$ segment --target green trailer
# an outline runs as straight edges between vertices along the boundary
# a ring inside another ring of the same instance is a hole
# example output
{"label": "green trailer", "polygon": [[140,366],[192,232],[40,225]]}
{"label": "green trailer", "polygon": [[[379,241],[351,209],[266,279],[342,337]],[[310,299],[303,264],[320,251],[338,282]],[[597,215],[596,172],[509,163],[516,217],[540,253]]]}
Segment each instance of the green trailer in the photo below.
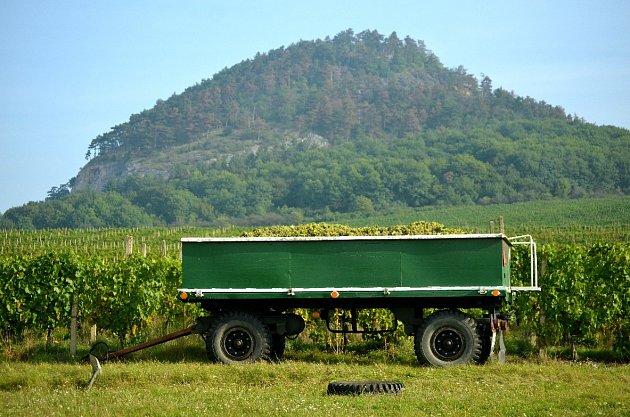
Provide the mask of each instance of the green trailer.
{"label": "green trailer", "polygon": [[[496,331],[502,327],[499,317],[502,306],[512,298],[516,291],[538,291],[535,244],[529,235],[509,238],[502,234],[464,234],[454,235],[219,238],[182,238],[182,261],[183,281],[178,297],[185,302],[199,303],[209,314],[199,319],[193,331],[204,335],[208,357],[215,362],[234,363],[281,357],[286,338],[297,336],[305,327],[303,316],[294,313],[295,309],[307,309],[327,321],[330,331],[354,333],[390,331],[401,321],[407,334],[414,337],[416,355],[421,363],[440,366],[471,362],[484,363],[493,349]],[[528,245],[530,250],[531,276],[529,287],[513,287],[510,281],[511,252],[514,245]],[[385,329],[364,329],[356,318],[362,309],[386,309],[393,313],[393,325]],[[475,318],[461,310],[479,308],[486,314]],[[340,311],[344,311],[342,324],[337,326]],[[430,308],[433,314],[424,314]]]}

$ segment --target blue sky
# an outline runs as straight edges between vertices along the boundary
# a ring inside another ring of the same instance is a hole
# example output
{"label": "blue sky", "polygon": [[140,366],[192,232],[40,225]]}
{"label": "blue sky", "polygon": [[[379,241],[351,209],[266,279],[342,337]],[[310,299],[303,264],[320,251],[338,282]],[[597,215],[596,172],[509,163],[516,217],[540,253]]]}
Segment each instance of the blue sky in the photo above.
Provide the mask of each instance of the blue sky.
{"label": "blue sky", "polygon": [[597,125],[612,124],[630,129],[630,2],[622,0],[526,0],[471,0],[433,1],[413,0],[361,1],[349,0],[289,1],[281,0],[179,1],[147,0],[92,2],[73,0],[64,1],[2,0],[0,6],[0,211],[44,198],[49,189],[69,181],[86,162],[84,157],[91,139],[126,121],[130,115],[152,107],[158,99],[163,99],[259,53],[301,41],[329,37],[350,28],[357,33],[367,29],[424,41],[448,68],[462,66],[479,78],[482,73],[492,78],[494,88],[500,87],[556,105]]}

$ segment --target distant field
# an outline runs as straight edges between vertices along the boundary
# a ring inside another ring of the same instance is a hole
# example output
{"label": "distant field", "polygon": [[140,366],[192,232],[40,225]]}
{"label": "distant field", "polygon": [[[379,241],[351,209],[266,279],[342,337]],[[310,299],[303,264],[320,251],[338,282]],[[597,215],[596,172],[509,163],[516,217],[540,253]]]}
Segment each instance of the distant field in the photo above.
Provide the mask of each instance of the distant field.
{"label": "distant field", "polygon": [[244,230],[232,227],[218,228],[167,227],[153,227],[149,228],[113,228],[91,229],[51,229],[34,231],[24,230],[0,230],[0,256],[16,254],[23,255],[37,255],[50,252],[63,251],[73,251],[79,254],[87,254],[111,258],[125,256],[125,241],[131,242],[131,249],[133,254],[142,254],[145,250],[147,255],[158,255],[165,254],[170,257],[178,257],[180,252],[180,239],[185,236],[198,237],[219,237],[239,235]]}
{"label": "distant field", "polygon": [[435,221],[450,227],[458,227],[485,232],[489,231],[489,222],[494,219],[496,230],[498,230],[498,217],[503,216],[507,235],[531,234],[539,241],[543,243],[557,242],[562,243],[587,243],[597,240],[610,241],[630,241],[630,196],[568,200],[551,200],[483,206],[462,206],[438,208],[434,207],[414,210],[408,209],[394,215],[372,217],[365,219],[339,218],[340,222],[356,226],[375,224],[383,225],[404,224],[419,220]]}
{"label": "distant field", "polygon": [[[464,228],[473,231],[488,232],[491,219],[495,222],[495,230],[498,231],[498,217],[503,216],[507,235],[532,234],[539,243],[591,243],[595,241],[630,241],[630,197],[608,197],[593,199],[536,201],[523,203],[485,206],[469,206],[402,210],[393,215],[364,218],[338,217],[327,222],[356,226],[409,224],[421,220],[434,221],[450,227]],[[233,227],[213,228],[181,227],[86,229],[57,229],[36,231],[0,230],[0,256],[16,254],[33,255],[60,250],[68,250],[107,257],[124,256],[125,240],[128,236],[133,237],[133,253],[139,254],[144,253],[157,255],[163,252],[172,257],[179,256],[179,239],[184,236],[197,237],[238,236],[246,229]]]}

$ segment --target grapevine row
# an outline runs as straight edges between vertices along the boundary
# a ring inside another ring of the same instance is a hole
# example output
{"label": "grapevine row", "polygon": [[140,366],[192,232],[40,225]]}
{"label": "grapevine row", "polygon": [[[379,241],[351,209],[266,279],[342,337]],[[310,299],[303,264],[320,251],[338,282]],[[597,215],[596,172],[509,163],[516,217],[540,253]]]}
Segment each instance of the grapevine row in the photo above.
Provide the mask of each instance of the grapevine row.
{"label": "grapevine row", "polygon": [[[130,334],[158,317],[167,322],[182,316],[190,305],[176,302],[176,290],[181,282],[181,265],[179,260],[171,258],[134,256],[111,263],[100,258],[66,253],[55,252],[33,257],[16,256],[0,259],[0,331],[6,340],[17,338],[26,330],[44,331],[52,328],[69,326],[72,303],[77,304],[81,320],[118,335],[121,342]],[[630,244],[615,243],[611,244],[595,244],[589,247],[546,245],[541,248],[539,256],[542,261],[541,292],[537,294],[519,295],[510,307],[519,327],[537,335],[539,346],[567,346],[579,344],[610,346],[625,355],[630,355]],[[528,265],[523,253],[515,251],[513,257],[513,275],[517,285],[519,279],[526,280]]]}
{"label": "grapevine row", "polygon": [[63,253],[51,253],[34,257],[16,256],[0,259],[0,331],[6,340],[19,339],[25,330],[41,331],[69,325],[72,305],[77,304],[80,319],[116,334],[122,342],[134,330],[140,328],[153,318],[159,316],[168,321],[183,313],[184,306],[175,300],[176,290],[181,280],[181,263],[171,258],[134,256],[114,262],[108,262],[100,258],[82,256],[67,252]]}
{"label": "grapevine row", "polygon": [[[134,253],[142,253],[144,247],[149,256],[161,255],[163,246],[166,245],[168,256],[176,257],[179,253],[179,242],[181,237],[216,237],[235,236],[243,234],[243,230],[232,227],[219,228],[159,227],[157,228],[114,228],[90,229],[4,230],[0,230],[0,257],[16,255],[37,256],[56,251],[70,251],[86,255],[92,255],[112,259],[125,253],[123,247],[126,236],[132,236],[134,240]],[[538,226],[524,225],[516,227],[512,226],[505,229],[508,235],[522,234],[525,229],[538,243],[556,243],[591,244],[598,241],[615,242],[630,242],[630,226],[624,223],[616,224],[581,226]],[[305,225],[297,226],[277,226],[269,228],[260,228],[247,231],[247,235],[252,236],[263,233],[270,235],[277,233],[295,233],[296,227],[304,233],[313,233],[319,223],[308,226],[311,230],[306,230]],[[386,228],[373,226],[353,228],[353,233],[368,234],[386,234],[406,226],[393,226]],[[335,233],[348,234],[349,226],[335,225],[336,229]],[[486,232],[478,227],[464,227],[465,231]],[[424,228],[417,228],[413,233],[424,233]],[[418,224],[432,225],[426,221]],[[390,232],[382,231],[390,228]]]}
{"label": "grapevine row", "polygon": [[[531,293],[526,296],[517,297],[511,307],[517,322],[521,328],[536,336],[537,344],[540,348],[557,345],[570,346],[582,345],[612,347],[626,357],[630,357],[630,245],[626,243],[596,243],[590,246],[576,245],[543,245],[538,256],[541,261],[540,293]],[[526,266],[528,261],[522,251],[516,251],[512,264],[514,279],[522,284],[527,282]]]}

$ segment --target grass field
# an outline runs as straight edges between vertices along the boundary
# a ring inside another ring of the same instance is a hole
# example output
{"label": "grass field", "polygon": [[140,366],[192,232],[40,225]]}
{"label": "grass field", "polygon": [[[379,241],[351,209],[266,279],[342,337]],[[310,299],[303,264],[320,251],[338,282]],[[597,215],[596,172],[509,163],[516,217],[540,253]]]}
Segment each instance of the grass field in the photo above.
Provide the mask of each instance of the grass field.
{"label": "grass field", "polygon": [[[276,364],[260,363],[238,366],[229,366],[195,362],[177,363],[143,362],[106,364],[91,391],[84,390],[90,375],[90,366],[65,364],[0,363],[0,416],[64,416],[305,416],[531,416],[630,416],[630,366],[599,366],[591,363],[577,364],[557,362],[475,366],[442,369],[387,363],[376,363],[369,366],[359,364],[289,361]],[[394,380],[406,384],[400,395],[326,396],[326,386],[332,380]]]}
{"label": "grass field", "polygon": [[[210,416],[521,416],[630,416],[630,366],[595,363],[591,361],[576,362],[529,359],[528,361],[510,354],[506,365],[492,364],[439,369],[417,366],[410,345],[396,346],[360,354],[336,354],[289,349],[285,360],[278,363],[259,363],[234,366],[211,364],[205,359],[202,344],[193,339],[133,356],[126,362],[104,363],[102,372],[91,390],[85,390],[91,375],[91,366],[66,360],[55,361],[53,356],[27,360],[0,360],[0,415],[5,416]],[[325,391],[329,382],[346,380],[389,380],[401,382],[406,386],[400,395],[327,396]]]}

